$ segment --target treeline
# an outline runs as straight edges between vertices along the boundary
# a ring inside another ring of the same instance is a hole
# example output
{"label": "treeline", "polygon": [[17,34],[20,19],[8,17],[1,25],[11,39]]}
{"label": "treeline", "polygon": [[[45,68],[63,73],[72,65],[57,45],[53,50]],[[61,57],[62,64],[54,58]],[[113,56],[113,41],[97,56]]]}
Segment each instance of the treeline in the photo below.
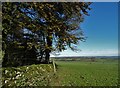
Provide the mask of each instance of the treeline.
{"label": "treeline", "polygon": [[92,57],[51,57],[53,58],[57,61],[91,61],[95,62],[97,59],[98,58]]}
{"label": "treeline", "polygon": [[92,61],[93,62],[101,60],[118,60],[118,56],[98,56],[94,57],[94,56],[89,57],[88,55],[88,57],[84,56],[85,57],[51,57],[53,58],[57,61]]}

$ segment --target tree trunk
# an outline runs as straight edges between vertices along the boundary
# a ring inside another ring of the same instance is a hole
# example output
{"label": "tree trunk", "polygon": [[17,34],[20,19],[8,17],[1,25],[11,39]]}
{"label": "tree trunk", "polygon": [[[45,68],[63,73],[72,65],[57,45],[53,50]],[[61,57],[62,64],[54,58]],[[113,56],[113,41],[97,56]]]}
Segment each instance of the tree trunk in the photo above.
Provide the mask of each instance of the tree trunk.
{"label": "tree trunk", "polygon": [[46,39],[47,41],[47,46],[50,47],[45,50],[45,63],[49,63],[50,55],[51,49],[49,48],[52,47],[52,36],[51,38],[52,34],[49,33]]}
{"label": "tree trunk", "polygon": [[8,54],[5,49],[5,54],[3,58],[2,65],[4,67],[5,67],[8,61]]}
{"label": "tree trunk", "polygon": [[49,49],[46,49],[45,52],[45,63],[49,64],[47,63],[49,63],[50,53]]}

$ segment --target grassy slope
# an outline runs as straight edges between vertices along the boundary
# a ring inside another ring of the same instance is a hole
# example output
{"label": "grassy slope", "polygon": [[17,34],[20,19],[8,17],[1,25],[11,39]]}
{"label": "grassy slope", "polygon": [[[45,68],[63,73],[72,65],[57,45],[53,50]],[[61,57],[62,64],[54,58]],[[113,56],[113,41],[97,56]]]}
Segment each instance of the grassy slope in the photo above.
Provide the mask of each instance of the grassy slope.
{"label": "grassy slope", "polygon": [[106,61],[92,62],[70,62],[58,61],[57,63],[59,66],[58,72],[60,83],[58,85],[75,86],[113,86],[117,85],[118,73],[118,66],[117,61],[108,61],[110,60]]}
{"label": "grassy slope", "polygon": [[50,64],[41,64],[39,65],[35,65],[25,66],[19,67],[15,68],[17,67],[8,68],[4,68],[2,69],[3,73],[2,76],[2,80],[3,86],[43,86],[52,85],[52,82],[51,81],[54,76],[53,71],[53,66]]}
{"label": "grassy slope", "polygon": [[53,70],[53,66],[49,64],[50,65],[45,64],[35,65],[25,66],[14,68],[3,68],[3,78],[2,76],[3,81],[3,85],[16,86],[52,86],[88,86],[111,86],[109,85],[113,86],[117,85],[118,69],[118,65],[117,61],[111,60],[100,60],[97,62],[86,62],[84,61],[80,62],[72,61],[74,62],[56,61],[58,68],[56,74],[54,74]]}

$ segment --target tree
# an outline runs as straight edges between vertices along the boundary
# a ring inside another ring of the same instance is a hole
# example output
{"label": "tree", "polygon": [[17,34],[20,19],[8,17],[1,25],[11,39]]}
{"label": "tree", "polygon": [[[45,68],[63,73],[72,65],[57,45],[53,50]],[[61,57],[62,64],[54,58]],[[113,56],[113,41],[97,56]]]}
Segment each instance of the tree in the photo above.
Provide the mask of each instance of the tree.
{"label": "tree", "polygon": [[[6,2],[2,3],[2,16],[3,14],[2,19],[3,17],[2,24],[3,29],[2,32],[2,37],[3,35],[2,41],[2,45],[3,45],[2,49],[5,53],[3,60],[3,64],[3,65],[7,65],[5,64],[4,63],[11,62],[10,64],[13,62],[11,61],[18,62],[16,59],[18,59],[18,58],[22,60],[21,58],[26,57],[26,52],[28,53],[29,50],[32,46],[33,45],[29,46],[29,44],[34,42],[34,39],[31,39],[35,36],[34,35],[33,33],[29,34],[31,33],[24,33],[25,25],[32,23],[32,21],[26,14],[22,13],[21,9],[22,3],[21,4],[19,3]],[[30,54],[33,56],[35,55]]]}
{"label": "tree", "polygon": [[[86,2],[74,2],[70,3],[66,2],[23,2],[16,3],[11,2],[7,3],[3,3],[3,36],[4,36],[3,40],[8,48],[8,41],[7,37],[10,33],[10,35],[14,35],[14,39],[12,43],[16,41],[17,39],[22,40],[19,42],[23,42],[21,33],[18,31],[24,28],[29,29],[32,33],[32,34],[38,38],[34,37],[33,36],[33,40],[28,42],[30,42],[35,46],[39,45],[39,49],[41,52],[41,58],[44,58],[42,57],[44,54],[45,58],[45,62],[48,63],[49,61],[50,53],[53,51],[57,51],[59,52],[66,49],[69,47],[73,50],[75,50],[75,48],[76,47],[72,46],[78,44],[78,41],[84,41],[85,39],[84,35],[82,31],[83,30],[78,30],[80,29],[79,25],[84,19],[84,14],[87,15],[88,15],[87,10],[91,9],[89,7],[89,5],[92,3]],[[37,44],[39,39],[40,37],[40,42],[41,43]],[[24,47],[28,45],[27,42],[25,46],[24,44]],[[17,26],[16,24],[17,22]],[[18,34],[19,32],[19,36]]]}
{"label": "tree", "polygon": [[77,44],[78,42],[78,40],[83,41],[84,41],[85,38],[82,31],[79,31],[79,32],[80,33],[75,33],[76,30],[78,32],[79,24],[84,21],[83,17],[83,14],[89,15],[88,14],[86,10],[91,8],[89,8],[90,3],[87,3],[83,2],[79,3],[73,2],[75,3],[33,3],[34,9],[36,9],[39,14],[38,13],[38,18],[40,18],[44,19],[44,24],[48,25],[43,28],[45,28],[44,32],[46,37],[46,45],[45,49],[46,61],[47,63],[49,60],[49,56],[50,52],[55,50],[60,51],[64,50],[68,47],[65,46],[69,46],[72,50],[75,50],[74,46],[71,45],[73,44]]}

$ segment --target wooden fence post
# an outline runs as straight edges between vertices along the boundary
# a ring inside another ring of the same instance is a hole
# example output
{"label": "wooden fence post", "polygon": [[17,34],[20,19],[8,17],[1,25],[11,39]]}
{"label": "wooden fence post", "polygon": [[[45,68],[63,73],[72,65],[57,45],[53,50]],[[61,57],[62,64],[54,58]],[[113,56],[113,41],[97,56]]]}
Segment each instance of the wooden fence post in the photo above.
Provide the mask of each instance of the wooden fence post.
{"label": "wooden fence post", "polygon": [[56,68],[54,59],[52,59],[53,66],[54,70],[54,73],[56,73]]}

